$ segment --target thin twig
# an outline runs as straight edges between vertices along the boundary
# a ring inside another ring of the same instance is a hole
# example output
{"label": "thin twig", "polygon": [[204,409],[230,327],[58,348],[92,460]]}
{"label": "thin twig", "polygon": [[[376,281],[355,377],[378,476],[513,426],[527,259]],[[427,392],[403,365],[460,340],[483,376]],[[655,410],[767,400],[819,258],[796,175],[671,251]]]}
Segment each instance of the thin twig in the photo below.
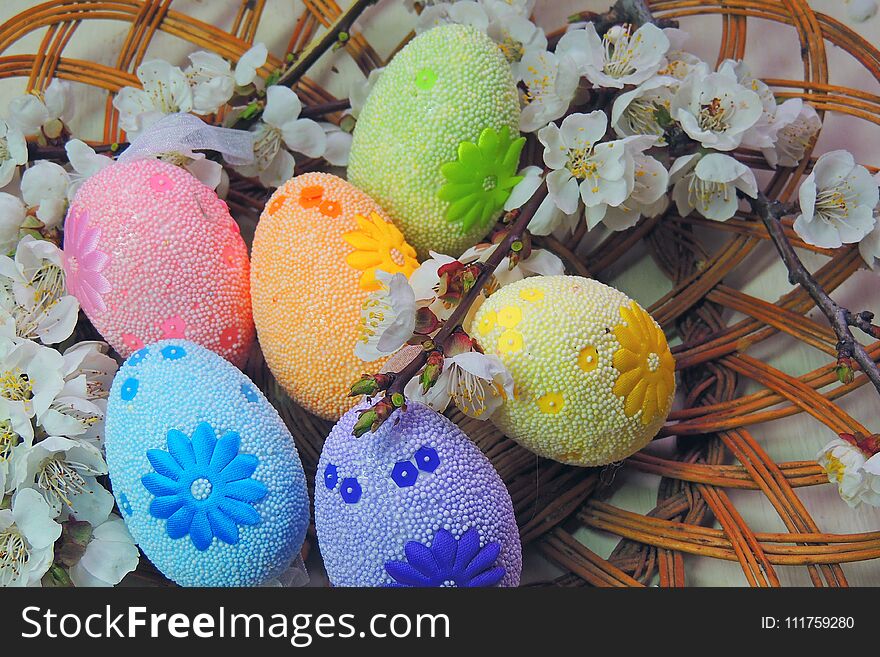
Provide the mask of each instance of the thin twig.
{"label": "thin twig", "polygon": [[399,372],[389,373],[393,380],[386,393],[389,397],[396,393],[403,393],[406,384],[419,372],[426,361],[429,353],[435,349],[441,350],[444,343],[462,324],[470,308],[482,292],[502,260],[509,255],[512,244],[521,238],[528,224],[547,194],[547,186],[543,184],[524,207],[510,228],[507,235],[485,262],[480,264],[480,273],[474,284],[462,298],[459,304],[432,340],[433,348],[423,350]]}
{"label": "thin twig", "polygon": [[834,301],[805,267],[785,234],[780,220],[786,213],[786,208],[782,203],[768,199],[764,194],[760,193],[756,199],[749,199],[752,209],[762,220],[789,273],[789,279],[792,284],[799,284],[804,288],[828,320],[838,339],[838,356],[840,360],[851,359],[856,361],[880,394],[880,368],[868,354],[863,345],[855,339],[849,327],[854,326],[873,337],[878,337],[876,328],[871,324],[874,315],[870,312],[854,313]]}

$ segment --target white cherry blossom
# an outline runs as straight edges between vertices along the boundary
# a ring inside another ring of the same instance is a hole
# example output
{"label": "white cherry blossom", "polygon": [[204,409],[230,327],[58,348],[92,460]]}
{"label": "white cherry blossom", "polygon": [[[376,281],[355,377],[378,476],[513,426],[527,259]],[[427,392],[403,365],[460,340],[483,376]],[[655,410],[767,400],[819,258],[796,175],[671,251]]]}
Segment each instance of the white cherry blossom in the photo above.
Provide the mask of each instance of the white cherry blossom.
{"label": "white cherry blossom", "polygon": [[378,270],[376,277],[381,286],[379,290],[370,293],[361,308],[358,339],[354,351],[355,355],[362,360],[371,362],[395,352],[412,336],[415,327],[416,311],[415,293],[404,274],[397,273],[392,275]]}
{"label": "white cherry blossom", "polygon": [[12,181],[18,166],[26,163],[28,159],[27,145],[23,134],[19,129],[0,118],[0,188],[4,187]]}
{"label": "white cherry blossom", "polygon": [[92,529],[92,537],[79,560],[69,568],[69,576],[76,587],[106,587],[118,585],[126,574],[136,569],[139,562],[139,552],[123,520],[117,514],[111,514],[106,520]]}
{"label": "white cherry blossom", "polygon": [[78,139],[72,139],[65,143],[65,148],[72,171],[68,173],[69,182],[67,193],[68,200],[73,201],[77,191],[83,182],[107,166],[113,163],[113,159],[105,155],[99,154],[89,145]]}
{"label": "white cherry blossom", "polygon": [[575,95],[579,78],[575,62],[566,55],[560,55],[547,51],[540,52],[532,51],[525,54],[520,63],[518,78],[527,88],[521,94],[521,100],[524,106],[520,118],[520,129],[524,132],[533,132],[562,116],[568,108]]}
{"label": "white cherry blossom", "polygon": [[[616,231],[625,230],[635,225],[641,216],[652,217],[664,212],[668,204],[666,193],[669,182],[669,174],[663,165],[655,158],[644,153],[644,151],[657,144],[657,138],[650,136],[642,135],[627,137],[623,140],[626,148],[628,173],[627,177],[632,176],[634,183],[630,196],[620,205],[608,208],[602,222],[609,228]],[[630,167],[633,173],[629,173]]]}
{"label": "white cherry blossom", "polygon": [[12,319],[16,335],[21,338],[39,340],[45,344],[60,343],[71,335],[78,317],[79,304],[73,296],[67,294],[61,262],[61,252],[53,243],[26,235],[18,244],[14,259],[6,256],[0,256],[0,320]]}
{"label": "white cherry blossom", "polygon": [[660,28],[647,22],[632,33],[631,26],[614,25],[600,38],[592,21],[582,29],[571,30],[562,36],[556,48],[557,54],[567,54],[577,63],[579,72],[597,87],[622,88],[626,85],[637,85],[643,83],[658,72],[666,63],[665,56],[670,44],[668,38]]}
{"label": "white cherry blossom", "polygon": [[669,172],[670,181],[673,185],[672,197],[681,216],[687,216],[694,208],[704,217],[717,221],[725,221],[733,217],[738,207],[737,189],[754,199],[757,195],[757,182],[751,169],[729,156],[721,153],[712,153],[707,155],[694,154],[680,157],[673,164]]}
{"label": "white cherry blossom", "polygon": [[880,505],[880,460],[874,456],[870,457],[871,466],[867,469],[868,457],[858,446],[838,437],[832,440],[820,450],[816,458],[828,477],[829,482],[837,484],[840,497],[851,507],[857,507],[864,501],[876,506]]}
{"label": "white cherry blossom", "polygon": [[36,208],[36,216],[46,227],[53,228],[59,227],[63,219],[67,208],[68,192],[70,181],[68,173],[62,166],[47,160],[42,160],[33,164],[23,173],[21,181],[21,192],[23,200],[29,208]]}
{"label": "white cherry blossom", "polygon": [[113,100],[113,105],[120,113],[119,125],[131,137],[135,137],[142,131],[166,115],[178,112],[190,112],[193,108],[193,94],[187,77],[180,68],[172,65],[166,61],[155,59],[143,63],[138,67],[136,74],[142,84],[142,88],[126,87],[120,90]]}
{"label": "white cherry blossom", "polygon": [[625,144],[620,140],[600,143],[607,127],[607,116],[599,110],[586,114],[572,114],[565,118],[560,127],[550,124],[538,132],[538,138],[544,146],[543,156],[545,164],[553,170],[546,177],[549,195],[560,210],[567,215],[576,212],[582,200],[588,224],[591,228],[601,221],[608,207],[620,205],[631,193],[634,183],[631,176],[627,176]]}
{"label": "white cherry blossom", "polygon": [[0,192],[0,255],[7,254],[14,250],[19,239],[20,229],[26,218],[26,208],[23,202],[17,197],[5,192]]}
{"label": "white cherry blossom", "polygon": [[0,509],[0,587],[40,587],[40,580],[52,564],[54,556],[54,543],[60,537],[62,528],[54,519],[50,507],[38,493],[28,488],[17,492],[12,498],[11,508]]}
{"label": "white cherry blossom", "polygon": [[489,418],[505,400],[513,395],[513,380],[511,374],[497,356],[473,352],[464,352],[444,359],[443,370],[435,384],[424,394],[420,388],[418,379],[412,379],[405,388],[405,394],[408,399],[421,402],[439,412],[443,412],[451,401],[467,416],[483,420]]}
{"label": "white cherry blossom", "polygon": [[26,441],[31,441],[34,437],[33,420],[45,413],[64,385],[62,374],[63,358],[56,350],[42,346],[33,341],[8,337],[3,334],[0,338],[0,416],[9,418],[13,430]]}
{"label": "white cherry blossom", "polygon": [[671,105],[674,87],[678,85],[673,78],[656,75],[632,90],[621,94],[614,100],[611,113],[611,126],[620,138],[636,135],[653,135],[660,138],[657,143],[662,146],[666,143],[662,138],[665,131],[658,118],[658,113],[664,113],[671,118]]}
{"label": "white cherry blossom", "polygon": [[318,123],[310,119],[301,119],[302,103],[291,89],[278,85],[273,85],[266,90],[267,102],[261,118],[250,130],[254,135],[254,163],[235,168],[242,174],[249,177],[258,176],[262,184],[268,187],[278,187],[294,175],[295,157],[286,149],[292,150],[313,158],[320,157],[324,154],[326,147],[326,137],[324,131]]}
{"label": "white cherry blossom", "polygon": [[791,121],[781,127],[776,136],[776,141],[772,147],[762,149],[762,153],[769,164],[775,168],[776,166],[793,167],[797,166],[803,158],[807,149],[813,145],[822,125],[821,121],[815,109],[808,103],[802,102],[797,116]]}
{"label": "white cherry blossom", "polygon": [[489,22],[489,17],[481,4],[473,0],[460,0],[456,2],[442,2],[434,3],[424,9],[419,16],[414,29],[416,35],[440,25],[452,23],[472,26],[483,32],[487,30]]}
{"label": "white cherry blossom", "polygon": [[823,154],[818,158],[811,172],[803,182],[799,190],[800,213],[793,224],[794,231],[807,243],[824,248],[836,248],[842,245],[859,242],[872,231],[876,222],[874,209],[878,202],[878,183],[864,167],[857,164],[850,152],[837,150]]}
{"label": "white cherry blossom", "polygon": [[70,83],[56,78],[52,80],[43,93],[33,92],[13,98],[9,104],[10,122],[25,135],[33,135],[41,133],[50,138],[56,138],[60,136],[64,125],[69,123],[73,115],[74,107],[74,97],[72,88]]}
{"label": "white cherry blossom", "polygon": [[269,52],[264,44],[258,43],[242,55],[233,71],[230,62],[215,53],[204,51],[198,51],[189,55],[191,64],[184,71],[192,89],[193,111],[198,114],[209,114],[215,112],[232,98],[236,87],[243,87],[253,82],[256,77],[257,70],[265,64]]}
{"label": "white cherry blossom", "polygon": [[685,132],[704,147],[724,151],[732,150],[739,146],[746,131],[756,124],[762,113],[762,103],[757,93],[739,84],[734,73],[728,68],[705,76],[692,74],[682,82],[672,101],[671,112],[672,118],[678,121]]}
{"label": "white cherry blossom", "polygon": [[[541,249],[533,249],[528,258],[519,261],[511,268],[509,257],[503,258],[493,273],[495,283],[487,286],[490,294],[499,288],[527,277],[535,275],[547,276],[564,274],[564,266],[561,260],[556,255],[549,251]],[[487,244],[483,243],[470,248],[459,257],[460,261],[466,264],[473,262],[484,262],[498,249],[498,244]]]}
{"label": "white cherry blossom", "polygon": [[849,19],[856,23],[861,23],[871,19],[876,15],[878,7],[876,0],[846,0],[847,15]]}
{"label": "white cherry blossom", "polygon": [[335,124],[327,122],[320,122],[319,125],[324,131],[326,139],[326,147],[323,157],[330,165],[337,166],[347,166],[349,158],[353,138],[351,133],[344,130]]}
{"label": "white cherry blossom", "polygon": [[108,474],[107,466],[100,451],[90,443],[59,436],[49,436],[26,450],[16,450],[14,467],[18,480],[16,484],[18,489],[30,488],[42,495],[53,511],[55,517],[62,516],[65,520],[68,514],[78,520],[85,521],[95,526],[101,524],[108,516],[114,504],[113,495],[97,481],[95,477]]}

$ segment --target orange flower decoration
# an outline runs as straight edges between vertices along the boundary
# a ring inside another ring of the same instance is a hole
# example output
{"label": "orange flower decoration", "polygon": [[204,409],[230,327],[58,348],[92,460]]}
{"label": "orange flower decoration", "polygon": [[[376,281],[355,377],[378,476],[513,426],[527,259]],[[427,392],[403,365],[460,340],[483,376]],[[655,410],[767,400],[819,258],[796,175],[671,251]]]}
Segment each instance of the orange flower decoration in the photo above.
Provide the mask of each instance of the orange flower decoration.
{"label": "orange flower decoration", "polygon": [[377,290],[380,286],[376,278],[376,272],[381,270],[391,274],[402,273],[408,277],[419,266],[415,250],[405,240],[401,232],[393,223],[386,221],[375,212],[371,212],[369,218],[359,215],[354,215],[359,229],[344,234],[343,239],[355,249],[346,259],[347,264],[362,272],[359,284],[362,289],[370,291]]}
{"label": "orange flower decoration", "polygon": [[342,208],[340,202],[329,200],[324,200],[324,188],[319,185],[305,187],[301,190],[299,202],[302,207],[307,209],[317,207],[322,214],[331,218],[336,218],[341,214]]}

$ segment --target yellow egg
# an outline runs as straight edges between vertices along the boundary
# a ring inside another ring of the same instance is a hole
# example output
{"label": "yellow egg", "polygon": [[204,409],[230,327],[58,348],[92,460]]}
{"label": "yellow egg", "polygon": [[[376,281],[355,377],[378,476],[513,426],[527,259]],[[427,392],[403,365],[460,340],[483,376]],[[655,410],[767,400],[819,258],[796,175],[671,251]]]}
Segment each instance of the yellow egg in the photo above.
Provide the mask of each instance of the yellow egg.
{"label": "yellow egg", "polygon": [[505,401],[491,419],[509,437],[542,456],[573,465],[594,466],[621,460],[642,448],[655,436],[669,413],[675,390],[674,360],[662,330],[643,308],[620,291],[590,279],[572,276],[544,276],[524,279],[504,287],[489,297],[475,314],[470,331],[487,354],[497,354],[514,376],[514,397]]}
{"label": "yellow egg", "polygon": [[371,198],[347,182],[331,174],[309,173],[293,178],[276,191],[265,207],[254,236],[251,271],[252,306],[258,337],[269,368],[288,394],[305,409],[327,419],[337,419],[357,401],[347,396],[351,384],[364,373],[377,371],[382,361],[368,363],[356,357],[353,350],[361,332],[361,310],[369,293],[379,287],[376,271],[410,274],[418,265],[414,250]]}

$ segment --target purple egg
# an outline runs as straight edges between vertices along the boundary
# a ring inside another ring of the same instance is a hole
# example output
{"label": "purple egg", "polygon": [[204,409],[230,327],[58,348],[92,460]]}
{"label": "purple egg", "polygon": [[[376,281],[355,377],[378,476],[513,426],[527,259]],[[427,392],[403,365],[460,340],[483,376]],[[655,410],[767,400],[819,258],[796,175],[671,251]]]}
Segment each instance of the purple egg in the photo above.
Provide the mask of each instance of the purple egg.
{"label": "purple egg", "polygon": [[406,412],[397,411],[375,432],[356,438],[351,433],[362,404],[345,414],[328,435],[319,461],[315,487],[315,517],[319,545],[331,583],[336,586],[518,586],[521,573],[521,546],[510,495],[491,463],[453,422],[422,404],[410,403]]}

